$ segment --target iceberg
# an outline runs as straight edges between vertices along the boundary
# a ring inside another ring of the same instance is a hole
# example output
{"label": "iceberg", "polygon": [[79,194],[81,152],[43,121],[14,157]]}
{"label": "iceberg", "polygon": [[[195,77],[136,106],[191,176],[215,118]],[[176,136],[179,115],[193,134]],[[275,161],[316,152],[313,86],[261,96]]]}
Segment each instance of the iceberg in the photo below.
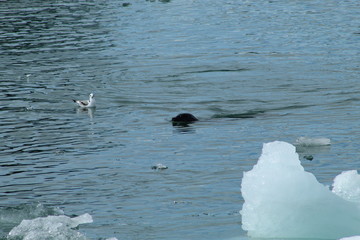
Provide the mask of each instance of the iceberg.
{"label": "iceberg", "polygon": [[263,145],[262,153],[257,163],[252,170],[244,173],[241,185],[241,192],[244,199],[244,203],[241,211],[242,219],[242,227],[252,238],[299,238],[338,239],[346,237],[360,235],[360,213],[359,202],[351,201],[358,198],[360,184],[349,186],[346,182],[356,178],[359,184],[359,177],[355,172],[340,174],[335,180],[333,191],[319,182],[313,174],[305,171],[300,162],[295,146],[285,142],[275,141]]}
{"label": "iceberg", "polygon": [[360,240],[360,236],[353,236],[351,237],[342,238],[339,240]]}
{"label": "iceberg", "polygon": [[89,223],[93,222],[91,215],[86,213],[77,217],[71,218],[65,215],[55,216],[40,217],[30,220],[22,220],[22,222],[11,230],[8,235],[8,239],[20,239],[27,240],[50,239],[62,240],[71,239],[84,240],[87,238],[82,234],[73,229],[77,227],[81,224]]}

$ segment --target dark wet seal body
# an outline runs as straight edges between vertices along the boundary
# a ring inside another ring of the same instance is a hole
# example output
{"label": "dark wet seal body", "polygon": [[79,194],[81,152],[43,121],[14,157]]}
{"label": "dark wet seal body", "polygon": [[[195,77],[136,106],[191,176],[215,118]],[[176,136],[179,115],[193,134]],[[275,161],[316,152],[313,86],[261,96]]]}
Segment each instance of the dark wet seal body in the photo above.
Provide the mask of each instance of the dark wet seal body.
{"label": "dark wet seal body", "polygon": [[189,113],[183,113],[179,114],[175,117],[172,118],[173,123],[174,121],[179,122],[189,122],[187,123],[198,121],[198,119],[193,115]]}
{"label": "dark wet seal body", "polygon": [[312,161],[313,160],[313,156],[311,155],[305,155],[303,158],[307,160]]}
{"label": "dark wet seal body", "polygon": [[179,114],[175,117],[172,118],[172,122],[174,126],[186,126],[188,124],[198,121],[198,119],[193,115],[189,113],[183,113]]}

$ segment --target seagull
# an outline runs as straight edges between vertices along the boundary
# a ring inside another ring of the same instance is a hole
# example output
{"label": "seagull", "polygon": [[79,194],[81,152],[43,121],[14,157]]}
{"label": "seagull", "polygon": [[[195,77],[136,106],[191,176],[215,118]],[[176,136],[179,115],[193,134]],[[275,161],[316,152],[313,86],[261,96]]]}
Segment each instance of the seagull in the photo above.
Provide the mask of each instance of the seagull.
{"label": "seagull", "polygon": [[85,108],[92,108],[96,107],[95,105],[96,101],[95,103],[95,98],[93,93],[90,93],[89,98],[89,100],[72,100],[80,106],[78,107]]}

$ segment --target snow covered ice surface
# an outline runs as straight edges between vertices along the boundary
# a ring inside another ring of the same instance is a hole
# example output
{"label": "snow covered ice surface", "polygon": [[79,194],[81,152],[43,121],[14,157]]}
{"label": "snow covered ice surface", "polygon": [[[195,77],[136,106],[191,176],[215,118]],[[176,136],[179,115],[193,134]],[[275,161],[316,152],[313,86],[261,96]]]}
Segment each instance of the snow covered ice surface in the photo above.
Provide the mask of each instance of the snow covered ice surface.
{"label": "snow covered ice surface", "polygon": [[[353,171],[343,173],[336,177],[333,191],[319,182],[313,174],[305,171],[300,162],[294,146],[285,142],[277,141],[264,144],[262,154],[253,169],[244,173],[241,186],[241,191],[245,201],[241,211],[242,219],[242,226],[252,238],[293,238],[324,239],[338,239],[346,237],[360,235],[360,204],[358,200],[360,182],[358,173]],[[355,183],[350,179],[356,179]]]}

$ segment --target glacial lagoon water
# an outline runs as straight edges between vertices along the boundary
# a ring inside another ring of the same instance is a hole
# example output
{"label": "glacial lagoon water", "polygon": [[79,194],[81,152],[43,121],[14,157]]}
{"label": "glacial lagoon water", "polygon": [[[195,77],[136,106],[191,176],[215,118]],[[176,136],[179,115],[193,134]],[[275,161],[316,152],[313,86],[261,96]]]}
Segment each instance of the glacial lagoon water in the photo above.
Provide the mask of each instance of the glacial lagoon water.
{"label": "glacial lagoon water", "polygon": [[[79,225],[72,238],[103,239],[250,239],[242,228],[241,210],[244,202],[240,189],[243,173],[252,169],[260,156],[263,143],[278,140],[294,143],[299,137],[331,139],[331,146],[297,148],[302,166],[322,184],[330,186],[337,175],[344,171],[358,169],[360,139],[358,119],[360,115],[359,58],[359,2],[355,0],[343,1],[211,1],[197,0],[145,1],[20,1],[0,1],[0,136],[2,140],[0,144],[0,236],[4,238],[25,219],[66,215],[68,219],[90,213],[93,222]],[[182,111],[192,113],[201,120],[186,127],[172,126],[170,119]],[[77,109],[71,99],[86,99],[91,91],[96,95],[97,109],[85,110]],[[151,168],[159,163],[168,168],[161,170]]]}

